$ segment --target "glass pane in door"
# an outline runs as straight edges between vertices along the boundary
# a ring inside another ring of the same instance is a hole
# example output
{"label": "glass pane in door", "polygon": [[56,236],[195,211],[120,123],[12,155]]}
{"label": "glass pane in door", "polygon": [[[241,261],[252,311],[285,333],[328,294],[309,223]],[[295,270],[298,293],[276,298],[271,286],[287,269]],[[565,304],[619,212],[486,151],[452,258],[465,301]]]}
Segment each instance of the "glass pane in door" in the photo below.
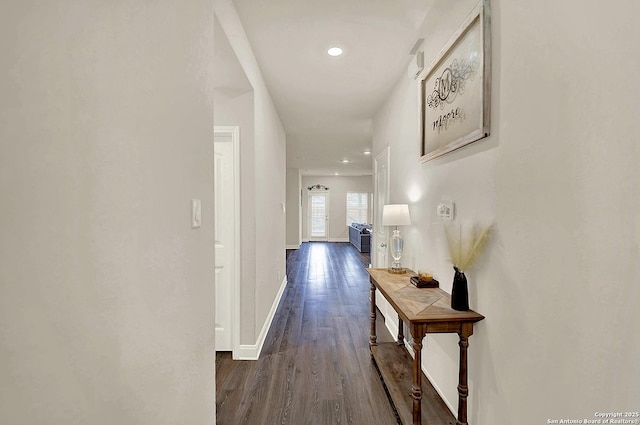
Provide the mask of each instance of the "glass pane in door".
{"label": "glass pane in door", "polygon": [[315,238],[319,238],[326,237],[326,194],[311,194],[311,237]]}

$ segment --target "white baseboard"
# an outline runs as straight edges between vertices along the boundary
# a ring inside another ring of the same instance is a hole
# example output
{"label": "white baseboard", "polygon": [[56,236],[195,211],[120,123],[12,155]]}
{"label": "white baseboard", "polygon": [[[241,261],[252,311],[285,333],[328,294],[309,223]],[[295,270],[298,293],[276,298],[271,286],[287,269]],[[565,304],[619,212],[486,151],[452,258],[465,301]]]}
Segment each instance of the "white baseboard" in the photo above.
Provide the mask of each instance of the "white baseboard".
{"label": "white baseboard", "polygon": [[265,341],[266,336],[269,330],[278,306],[287,284],[287,277],[285,276],[262,328],[255,345],[241,345],[238,347],[237,360],[258,360]]}
{"label": "white baseboard", "polygon": [[300,247],[300,245],[287,245],[286,244],[285,249],[299,249]]}
{"label": "white baseboard", "polygon": [[257,345],[239,345],[235,357],[234,355],[234,360],[257,360],[260,356],[256,354],[257,352]]}
{"label": "white baseboard", "polygon": [[[440,397],[444,402],[447,406],[452,414],[456,417],[457,417],[457,410],[449,401],[444,395],[440,388],[437,385],[434,380],[424,367],[424,365],[420,365],[423,372]],[[410,351],[413,352],[413,350]]]}
{"label": "white baseboard", "polygon": [[[327,242],[349,242],[349,239],[347,238],[329,238],[328,237]],[[308,239],[303,239],[302,242],[310,242],[310,240]],[[289,248],[287,247],[287,249],[291,249]]]}
{"label": "white baseboard", "polygon": [[329,238],[328,242],[349,242],[349,239],[347,238]]}
{"label": "white baseboard", "polygon": [[397,317],[395,320],[390,320],[390,318],[385,317],[385,325],[388,330],[394,338],[398,335]]}

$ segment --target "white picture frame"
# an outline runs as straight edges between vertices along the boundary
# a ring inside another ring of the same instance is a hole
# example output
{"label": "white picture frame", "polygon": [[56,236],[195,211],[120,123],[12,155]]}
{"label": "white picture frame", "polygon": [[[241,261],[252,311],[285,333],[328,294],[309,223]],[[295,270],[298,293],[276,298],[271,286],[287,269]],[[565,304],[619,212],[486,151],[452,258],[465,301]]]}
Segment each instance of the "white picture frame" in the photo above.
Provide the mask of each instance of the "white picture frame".
{"label": "white picture frame", "polygon": [[421,80],[420,89],[421,109],[421,162],[425,163],[490,135],[491,56],[490,51],[490,17],[489,0],[481,0],[429,67]]}

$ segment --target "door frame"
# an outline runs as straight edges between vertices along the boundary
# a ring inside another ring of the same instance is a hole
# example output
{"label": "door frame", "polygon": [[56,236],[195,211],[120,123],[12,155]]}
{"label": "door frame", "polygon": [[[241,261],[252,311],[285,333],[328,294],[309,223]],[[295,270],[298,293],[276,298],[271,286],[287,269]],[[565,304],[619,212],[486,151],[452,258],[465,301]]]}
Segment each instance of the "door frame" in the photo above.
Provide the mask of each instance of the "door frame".
{"label": "door frame", "polygon": [[232,357],[235,361],[239,356],[240,334],[240,257],[241,250],[240,225],[240,126],[214,126],[214,144],[216,135],[231,136],[233,147],[233,200],[234,212],[233,235],[234,242],[233,257],[231,264],[232,272],[230,310],[231,308],[231,337]]}
{"label": "door frame", "polygon": [[[329,190],[309,190],[307,196],[307,225],[308,241],[329,241],[329,211],[330,203]],[[325,238],[312,237],[312,214],[311,201],[312,195],[320,194],[324,195],[325,199]]]}
{"label": "door frame", "polygon": [[[379,165],[382,159],[386,156],[385,166],[387,175],[386,178],[387,183],[384,204],[388,204],[389,200],[390,172],[390,147],[386,146],[374,159],[374,183],[373,206],[373,221],[374,225],[372,229],[371,260],[374,267],[385,268],[388,266],[388,255],[387,258],[387,264],[382,265],[378,264],[378,258],[377,251],[379,248],[379,244],[383,242],[386,244],[389,238],[388,228],[384,228],[385,237],[384,241],[378,241],[376,227],[381,221],[382,217],[378,217],[378,213],[377,209],[379,193],[378,183]],[[388,252],[388,246],[386,249]]]}

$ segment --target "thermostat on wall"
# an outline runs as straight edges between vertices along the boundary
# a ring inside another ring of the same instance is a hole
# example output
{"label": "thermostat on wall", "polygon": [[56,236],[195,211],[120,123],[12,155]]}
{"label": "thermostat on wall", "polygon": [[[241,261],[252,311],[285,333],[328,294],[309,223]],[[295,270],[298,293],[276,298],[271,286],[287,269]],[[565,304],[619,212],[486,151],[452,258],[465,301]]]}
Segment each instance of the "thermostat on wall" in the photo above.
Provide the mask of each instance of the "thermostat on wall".
{"label": "thermostat on wall", "polygon": [[440,202],[437,206],[437,216],[442,219],[445,220],[453,220],[454,216],[454,210],[455,204],[452,202]]}

